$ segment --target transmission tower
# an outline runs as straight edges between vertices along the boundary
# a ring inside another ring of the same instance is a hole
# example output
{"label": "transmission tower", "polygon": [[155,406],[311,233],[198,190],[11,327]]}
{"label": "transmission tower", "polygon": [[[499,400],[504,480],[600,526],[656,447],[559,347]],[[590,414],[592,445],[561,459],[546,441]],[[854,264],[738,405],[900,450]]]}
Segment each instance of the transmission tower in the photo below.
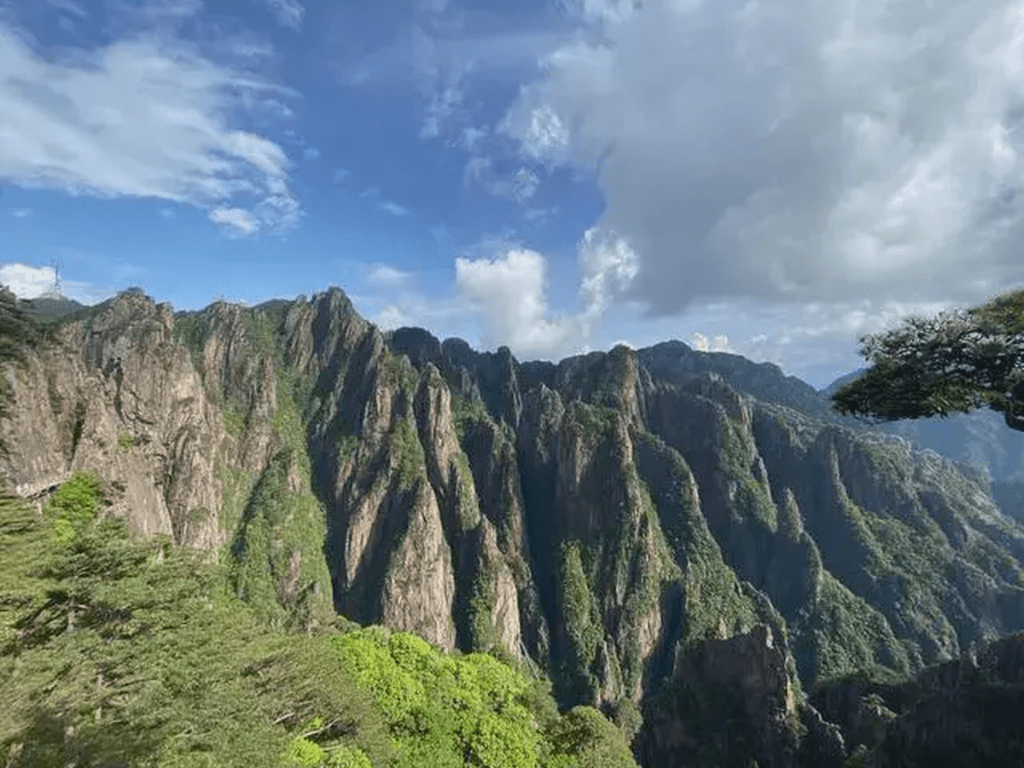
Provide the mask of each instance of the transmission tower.
{"label": "transmission tower", "polygon": [[61,300],[65,298],[61,291],[60,264],[55,258],[51,258],[51,265],[54,275],[54,281],[52,287],[44,293],[42,297],[57,300]]}

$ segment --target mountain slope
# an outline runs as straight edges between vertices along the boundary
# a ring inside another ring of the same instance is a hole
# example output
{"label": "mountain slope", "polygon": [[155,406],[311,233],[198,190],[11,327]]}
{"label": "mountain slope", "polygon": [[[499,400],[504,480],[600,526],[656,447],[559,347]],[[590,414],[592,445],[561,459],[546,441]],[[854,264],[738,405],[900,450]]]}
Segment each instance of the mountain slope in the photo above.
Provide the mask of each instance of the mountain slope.
{"label": "mountain slope", "polygon": [[[979,478],[1004,514],[1024,522],[1024,436],[1019,432],[1007,428],[1003,416],[987,407],[967,413],[956,413],[949,416],[897,421],[873,426],[871,430],[907,438],[915,448],[934,451],[962,465],[965,472]],[[865,369],[861,368],[837,379],[820,393],[827,398],[840,386],[857,378]]]}

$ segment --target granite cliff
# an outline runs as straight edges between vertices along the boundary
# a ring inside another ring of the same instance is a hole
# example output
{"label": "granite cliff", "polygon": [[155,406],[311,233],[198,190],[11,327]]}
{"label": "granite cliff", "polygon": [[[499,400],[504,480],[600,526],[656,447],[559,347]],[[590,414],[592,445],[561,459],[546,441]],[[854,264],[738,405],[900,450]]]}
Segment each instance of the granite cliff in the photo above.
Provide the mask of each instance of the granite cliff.
{"label": "granite cliff", "polygon": [[[647,765],[704,765],[727,759],[756,759],[761,767],[840,764],[857,745],[824,720],[803,691],[857,670],[882,669],[905,678],[932,664],[956,658],[973,643],[1024,629],[1024,526],[1000,512],[983,480],[969,469],[831,414],[827,401],[807,384],[736,356],[696,352],[676,341],[637,351],[622,347],[552,363],[518,362],[506,348],[479,354],[459,339],[438,340],[419,328],[385,334],[358,316],[341,290],[248,308],[219,302],[199,312],[176,313],[137,290],[41,324],[8,294],[0,297],[0,474],[16,494],[39,501],[78,469],[99,473],[117,514],[143,535],[163,534],[231,564],[232,588],[274,622],[308,628],[339,613],[355,621],[415,632],[443,650],[500,647],[551,675],[560,704],[601,706],[632,737],[647,714],[634,746]],[[724,724],[734,723],[746,747],[733,754]]]}

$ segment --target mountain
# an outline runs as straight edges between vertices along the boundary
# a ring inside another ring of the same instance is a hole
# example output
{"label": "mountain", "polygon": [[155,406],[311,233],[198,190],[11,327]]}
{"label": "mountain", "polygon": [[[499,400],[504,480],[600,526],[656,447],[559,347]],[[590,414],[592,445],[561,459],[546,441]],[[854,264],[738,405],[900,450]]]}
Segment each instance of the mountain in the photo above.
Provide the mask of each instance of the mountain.
{"label": "mountain", "polygon": [[517,361],[506,347],[489,354],[411,327],[384,334],[357,315],[343,291],[334,290],[248,309],[220,301],[199,312],[178,312],[134,290],[43,327],[9,302],[0,302],[0,342],[0,471],[9,489],[41,506],[78,471],[98,474],[112,514],[144,538],[160,535],[228,566],[231,591],[267,622],[311,632],[341,614],[354,622],[415,633],[443,651],[496,649],[550,676],[559,706],[595,705],[622,725],[644,765],[840,766],[858,745],[838,725],[827,723],[805,692],[848,674],[874,669],[904,680],[977,644],[1024,629],[1024,525],[1000,512],[981,478],[953,462],[836,415],[819,391],[771,366],[733,355],[697,352],[677,340],[634,352],[623,346],[554,363]]}
{"label": "mountain", "polygon": [[[1003,417],[992,409],[985,408],[966,413],[956,413],[948,416],[898,421],[876,425],[871,429],[885,434],[898,435],[908,439],[914,448],[920,450],[931,450],[962,465],[969,474],[980,472],[988,492],[1006,515],[1024,522],[1024,434],[1007,428]],[[825,397],[829,397],[841,386],[859,377],[867,369],[861,368],[837,379],[820,392]]]}

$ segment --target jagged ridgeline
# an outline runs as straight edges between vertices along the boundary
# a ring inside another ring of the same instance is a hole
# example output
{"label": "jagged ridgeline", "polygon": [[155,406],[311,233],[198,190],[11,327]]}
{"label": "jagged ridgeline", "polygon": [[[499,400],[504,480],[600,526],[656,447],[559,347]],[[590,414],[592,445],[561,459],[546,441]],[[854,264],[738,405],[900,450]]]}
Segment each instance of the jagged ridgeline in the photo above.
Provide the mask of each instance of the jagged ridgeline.
{"label": "jagged ridgeline", "polygon": [[[872,434],[830,413],[827,401],[802,382],[733,355],[699,353],[676,341],[635,352],[624,347],[551,363],[520,363],[504,348],[483,355],[456,338],[441,342],[418,328],[384,334],[358,316],[340,289],[249,308],[219,302],[197,313],[177,313],[136,291],[56,320],[16,343],[3,368],[0,471],[20,497],[41,499],[78,469],[96,472],[108,496],[110,514],[145,536],[161,534],[224,565],[232,592],[272,626],[313,632],[340,614],[355,622],[415,633],[442,650],[494,651],[550,675],[560,706],[599,706],[631,737],[647,721],[633,746],[648,765],[710,764],[762,756],[762,767],[844,750],[805,701],[802,690],[858,669],[905,676],[958,654],[973,642],[1024,628],[1024,527],[1001,515],[984,488],[949,461],[911,451],[906,441]],[[700,728],[722,730],[739,679],[763,684],[743,698],[779,715],[777,726],[739,740],[694,739]],[[689,695],[708,675],[734,692],[711,704]],[[736,654],[751,641],[766,652]],[[762,658],[753,671],[739,658]]]}

